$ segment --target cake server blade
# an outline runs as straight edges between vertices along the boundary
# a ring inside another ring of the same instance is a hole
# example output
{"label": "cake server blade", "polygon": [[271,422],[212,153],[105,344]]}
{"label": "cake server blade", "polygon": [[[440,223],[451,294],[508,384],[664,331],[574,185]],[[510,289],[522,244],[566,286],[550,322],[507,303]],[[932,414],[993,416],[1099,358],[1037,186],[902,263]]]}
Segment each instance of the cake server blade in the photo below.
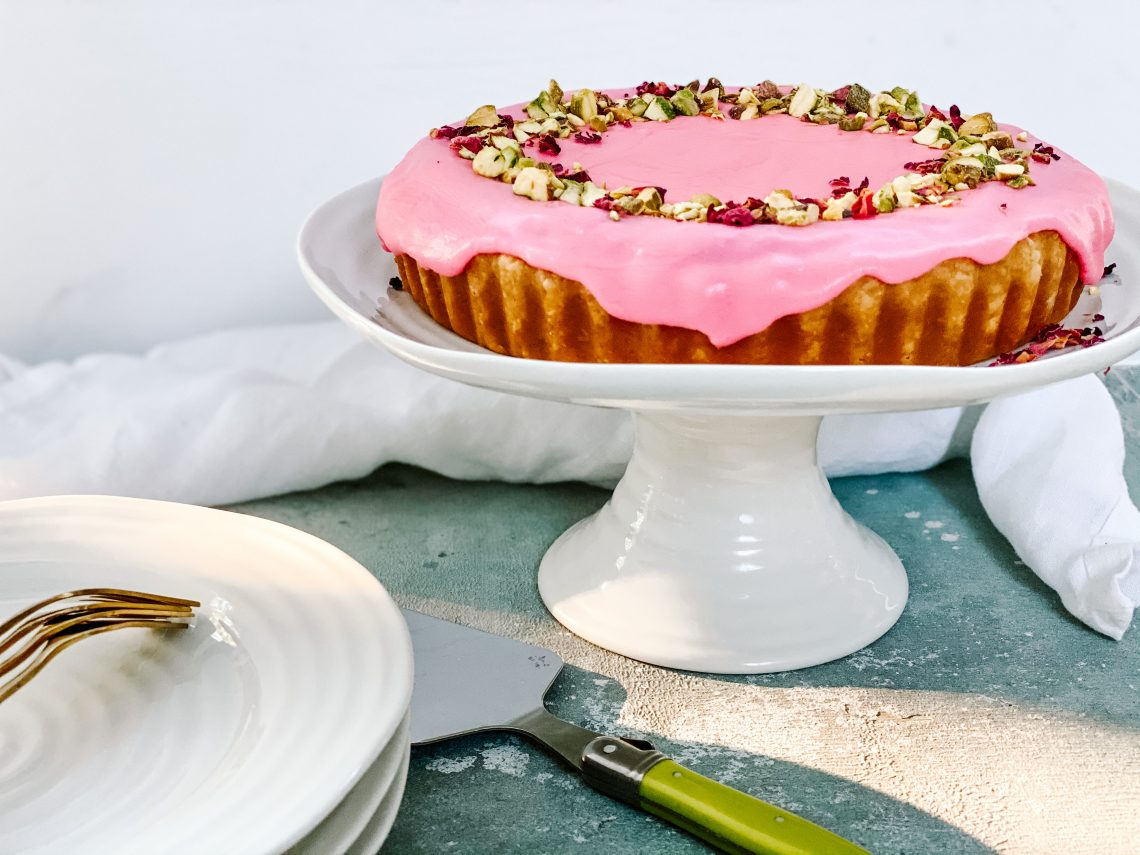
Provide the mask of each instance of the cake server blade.
{"label": "cake server blade", "polygon": [[562,668],[562,660],[552,651],[430,617],[411,610],[403,610],[413,641],[415,668],[410,727],[412,744],[420,745],[482,731],[510,731],[528,737],[560,757],[595,789],[669,821],[725,852],[776,855],[867,855],[864,849],[796,815],[683,768],[644,741],[603,735],[561,720],[546,710],[542,699]]}

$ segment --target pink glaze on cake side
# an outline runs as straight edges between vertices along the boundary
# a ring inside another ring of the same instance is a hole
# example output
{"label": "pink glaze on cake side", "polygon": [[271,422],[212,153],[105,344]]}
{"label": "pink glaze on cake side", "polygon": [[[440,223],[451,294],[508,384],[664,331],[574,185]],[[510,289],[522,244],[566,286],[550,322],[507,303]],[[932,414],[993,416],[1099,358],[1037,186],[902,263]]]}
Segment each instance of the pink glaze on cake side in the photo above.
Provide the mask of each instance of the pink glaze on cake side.
{"label": "pink glaze on cake side", "polygon": [[[615,223],[604,210],[517,198],[508,184],[474,175],[469,161],[455,156],[445,139],[422,139],[382,182],[375,224],[384,247],[445,276],[459,274],[476,254],[506,254],[583,284],[610,315],[632,322],[664,324],[702,331],[719,348],[763,330],[780,317],[818,308],[866,274],[892,284],[920,276],[944,260],[963,257],[985,264],[1001,260],[1019,240],[1039,231],[1055,230],[1079,256],[1083,282],[1099,281],[1114,226],[1107,188],[1095,173],[1062,151],[1060,161],[1030,166],[1036,186],[1018,190],[993,182],[960,193],[956,206],[911,208],[859,221],[818,222],[806,227],[762,225],[743,227],[632,216]],[[719,121],[701,116],[611,128],[597,145],[560,139],[561,154],[544,157],[566,165],[581,161],[595,183],[615,187],[653,185],[667,189],[666,201],[681,201],[701,192],[739,201],[785,187],[798,196],[827,197],[831,179],[846,175],[854,186],[867,175],[872,189],[905,172],[904,163],[938,156],[938,152],[913,143],[909,136],[847,132],[775,114],[751,121]],[[1021,129],[1003,125],[1012,135]]]}

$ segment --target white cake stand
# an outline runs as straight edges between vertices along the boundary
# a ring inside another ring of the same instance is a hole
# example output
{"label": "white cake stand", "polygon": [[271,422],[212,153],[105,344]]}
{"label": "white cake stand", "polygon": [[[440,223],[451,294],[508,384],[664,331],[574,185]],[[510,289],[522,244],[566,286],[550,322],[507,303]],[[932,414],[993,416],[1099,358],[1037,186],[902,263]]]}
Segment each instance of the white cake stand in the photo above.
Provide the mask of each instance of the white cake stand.
{"label": "white cake stand", "polygon": [[[313,213],[298,236],[300,265],[313,290],[345,322],[411,364],[459,382],[521,395],[632,410],[635,420],[635,445],[631,463],[609,502],[597,513],[568,530],[548,549],[538,572],[539,591],[552,614],[570,630],[603,647],[653,664],[717,673],[760,673],[812,666],[852,653],[883,635],[899,617],[907,598],[908,582],[900,560],[882,539],[855,521],[840,507],[816,461],[816,439],[823,414],[923,409],[976,403],[1100,370],[1140,348],[1140,297],[1122,286],[1115,274],[1101,283],[1099,295],[1086,294],[1066,324],[1085,326],[1094,312],[1104,313],[1105,343],[1067,351],[1031,363],[998,367],[854,366],[752,366],[576,364],[514,358],[493,353],[440,328],[405,294],[387,287],[396,267],[374,237],[373,214],[379,179],[336,196]],[[1120,231],[1140,232],[1140,193],[1115,185]]]}

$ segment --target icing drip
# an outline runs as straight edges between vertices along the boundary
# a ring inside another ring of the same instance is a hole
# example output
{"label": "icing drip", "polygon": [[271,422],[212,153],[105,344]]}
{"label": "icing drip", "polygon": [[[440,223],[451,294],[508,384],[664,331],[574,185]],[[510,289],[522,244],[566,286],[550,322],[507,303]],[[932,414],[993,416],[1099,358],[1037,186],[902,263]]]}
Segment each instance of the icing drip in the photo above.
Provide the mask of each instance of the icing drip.
{"label": "icing drip", "polygon": [[[964,257],[983,264],[998,261],[1020,240],[1037,231],[1055,230],[1079,256],[1083,281],[1099,281],[1114,227],[1107,191],[1100,177],[1067,154],[1051,164],[1033,164],[1034,187],[1017,190],[992,182],[961,194],[956,206],[906,209],[859,222],[820,222],[804,228],[764,225],[743,228],[633,216],[614,223],[603,210],[517,198],[508,185],[474,175],[469,161],[454,156],[445,140],[421,139],[384,181],[377,206],[376,227],[384,246],[446,276],[459,274],[474,255],[504,253],[583,284],[612,316],[633,322],[665,324],[703,331],[716,346],[725,346],[768,327],[776,319],[823,305],[865,274],[893,284],[919,276],[946,259]],[[699,192],[737,201],[785,187],[798,196],[828,197],[830,180],[843,174],[854,184],[868,176],[872,189],[906,171],[903,164],[937,155],[903,136],[840,131],[835,125],[816,126],[779,114],[751,121],[718,121],[700,116],[612,128],[597,145],[560,140],[561,154],[543,159],[582,163],[596,184],[664,186],[667,201],[681,201]],[[1013,136],[1021,129],[1003,125]]]}

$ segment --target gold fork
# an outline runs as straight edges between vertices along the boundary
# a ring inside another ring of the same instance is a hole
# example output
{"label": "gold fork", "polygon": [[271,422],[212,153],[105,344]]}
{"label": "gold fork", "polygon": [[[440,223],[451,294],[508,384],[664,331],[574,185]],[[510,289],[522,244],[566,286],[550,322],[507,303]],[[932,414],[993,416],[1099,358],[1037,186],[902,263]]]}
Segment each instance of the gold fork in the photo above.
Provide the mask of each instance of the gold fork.
{"label": "gold fork", "polygon": [[93,588],[62,593],[33,604],[0,624],[0,703],[25,685],[63,650],[80,640],[117,629],[136,627],[159,628],[185,628],[194,608],[201,604],[196,601],[111,588]]}

